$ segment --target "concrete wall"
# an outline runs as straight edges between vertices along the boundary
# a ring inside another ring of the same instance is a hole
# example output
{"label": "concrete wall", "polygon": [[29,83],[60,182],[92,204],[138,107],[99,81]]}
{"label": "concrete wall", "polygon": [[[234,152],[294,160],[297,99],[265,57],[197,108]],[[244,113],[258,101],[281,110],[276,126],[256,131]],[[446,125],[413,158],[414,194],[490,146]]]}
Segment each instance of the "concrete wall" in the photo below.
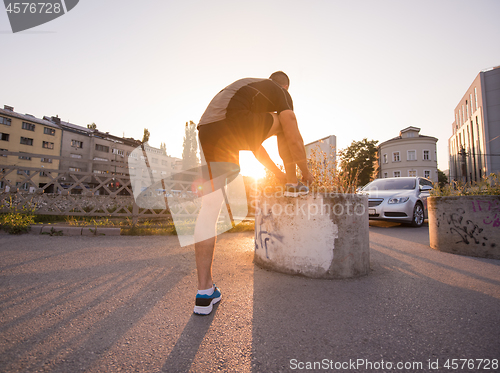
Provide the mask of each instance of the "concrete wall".
{"label": "concrete wall", "polygon": [[315,278],[347,278],[365,275],[369,273],[369,250],[367,197],[349,194],[318,195],[295,198],[288,198],[277,195],[261,197],[256,212],[255,235],[255,262],[263,267],[290,274],[298,274]]}

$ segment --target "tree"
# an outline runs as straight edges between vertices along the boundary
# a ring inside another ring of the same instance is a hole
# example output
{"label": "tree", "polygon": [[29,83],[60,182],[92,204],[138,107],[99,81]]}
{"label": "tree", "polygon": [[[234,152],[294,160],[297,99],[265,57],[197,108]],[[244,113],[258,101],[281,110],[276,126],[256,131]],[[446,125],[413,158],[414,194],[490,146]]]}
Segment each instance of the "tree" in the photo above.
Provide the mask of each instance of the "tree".
{"label": "tree", "polygon": [[373,179],[373,174],[376,169],[375,165],[377,160],[377,140],[372,140],[368,141],[366,137],[361,141],[353,141],[349,147],[340,151],[339,155],[341,172],[346,179],[358,186],[363,186]]}
{"label": "tree", "polygon": [[144,133],[142,141],[142,143],[144,143],[148,142],[150,137],[150,133],[148,129],[144,128]]}
{"label": "tree", "polygon": [[199,165],[199,161],[197,153],[198,151],[198,146],[196,130],[196,124],[192,121],[190,121],[185,123],[185,133],[183,145],[182,168],[185,170],[195,167]]}
{"label": "tree", "polygon": [[448,178],[444,172],[438,169],[438,181],[439,185],[441,188],[445,186],[448,182]]}

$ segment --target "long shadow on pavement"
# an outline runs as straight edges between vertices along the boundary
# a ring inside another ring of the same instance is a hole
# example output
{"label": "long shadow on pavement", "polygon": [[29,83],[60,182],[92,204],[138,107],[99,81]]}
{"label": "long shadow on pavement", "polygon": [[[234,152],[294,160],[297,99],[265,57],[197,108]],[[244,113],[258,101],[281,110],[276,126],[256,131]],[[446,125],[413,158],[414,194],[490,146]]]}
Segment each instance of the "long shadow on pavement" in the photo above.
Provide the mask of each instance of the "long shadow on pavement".
{"label": "long shadow on pavement", "polygon": [[169,355],[161,371],[164,372],[188,372],[203,341],[215,317],[219,304],[217,304],[211,314],[206,316],[202,316],[193,314],[185,326],[183,331]]}
{"label": "long shadow on pavement", "polygon": [[[335,368],[335,363],[348,363],[362,358],[365,365],[356,366],[355,371],[367,371],[367,362],[415,362],[423,365],[413,365],[411,371],[430,371],[428,364],[439,359],[440,368],[449,359],[468,356],[476,358],[498,358],[498,346],[500,342],[500,299],[465,287],[449,284],[422,274],[414,263],[418,258],[406,257],[405,262],[372,247],[372,271],[368,276],[346,280],[324,280],[310,279],[271,272],[256,267],[254,273],[253,324],[252,334],[253,372],[269,371],[278,372],[307,369],[300,363],[316,362],[315,370]],[[493,281],[488,284],[494,292],[500,290],[497,282]],[[394,365],[391,370],[403,372]],[[467,273],[457,274],[466,277]]]}

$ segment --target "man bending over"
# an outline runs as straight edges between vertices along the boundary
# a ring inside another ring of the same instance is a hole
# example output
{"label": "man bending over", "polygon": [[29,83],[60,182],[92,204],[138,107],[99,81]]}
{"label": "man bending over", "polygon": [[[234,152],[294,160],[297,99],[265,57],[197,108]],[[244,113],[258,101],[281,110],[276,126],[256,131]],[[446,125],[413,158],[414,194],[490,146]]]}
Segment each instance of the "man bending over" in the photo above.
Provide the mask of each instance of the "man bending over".
{"label": "man bending over", "polygon": [[[312,183],[313,178],[307,167],[306,152],[293,109],[293,102],[288,92],[289,78],[284,72],[279,71],[272,74],[269,79],[247,78],[236,81],[219,92],[211,101],[198,124],[199,139],[208,172],[205,178],[211,180],[204,188],[210,188],[209,192],[205,190],[195,229],[195,251],[198,280],[198,290],[194,312],[203,315],[210,314],[214,304],[221,300],[221,291],[212,283],[212,266],[216,237],[216,224],[225,197],[220,186],[225,184],[212,172],[216,167],[217,163],[232,164],[239,170],[239,150],[251,150],[257,159],[285,185],[285,196],[295,197],[309,193],[308,187],[299,182],[296,175],[296,165],[301,169],[303,182]],[[261,144],[268,138],[277,135],[279,153],[284,163],[285,173],[281,172]]]}

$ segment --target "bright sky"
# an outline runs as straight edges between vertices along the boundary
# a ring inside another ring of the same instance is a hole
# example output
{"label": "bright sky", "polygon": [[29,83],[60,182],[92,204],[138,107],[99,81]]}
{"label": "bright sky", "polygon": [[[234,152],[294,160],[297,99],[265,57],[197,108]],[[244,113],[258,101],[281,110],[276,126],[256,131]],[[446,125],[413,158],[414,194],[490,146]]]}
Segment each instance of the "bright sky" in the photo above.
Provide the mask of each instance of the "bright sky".
{"label": "bright sky", "polygon": [[[336,135],[339,149],[365,137],[382,142],[398,135],[400,130],[409,126],[421,127],[421,134],[438,137],[438,168],[448,169],[447,141],[450,136],[454,109],[477,74],[483,69],[500,64],[500,0],[366,1],[325,0],[177,1],[128,0],[116,1],[81,0],[69,13],[53,21],[24,32],[12,34],[5,10],[0,10],[1,89],[0,104],[14,106],[16,112],[33,114],[37,117],[59,115],[63,120],[82,125],[95,122],[99,129],[117,135],[141,139],[145,127],[151,131],[151,145],[158,146],[165,141],[168,154],[181,157],[185,121],[197,122],[214,95],[232,81],[245,77],[267,77],[276,70],[284,70],[291,79],[290,91],[305,143],[330,135]],[[274,160],[279,163],[275,140],[264,143]],[[242,174],[250,174],[254,165],[242,157]]]}

